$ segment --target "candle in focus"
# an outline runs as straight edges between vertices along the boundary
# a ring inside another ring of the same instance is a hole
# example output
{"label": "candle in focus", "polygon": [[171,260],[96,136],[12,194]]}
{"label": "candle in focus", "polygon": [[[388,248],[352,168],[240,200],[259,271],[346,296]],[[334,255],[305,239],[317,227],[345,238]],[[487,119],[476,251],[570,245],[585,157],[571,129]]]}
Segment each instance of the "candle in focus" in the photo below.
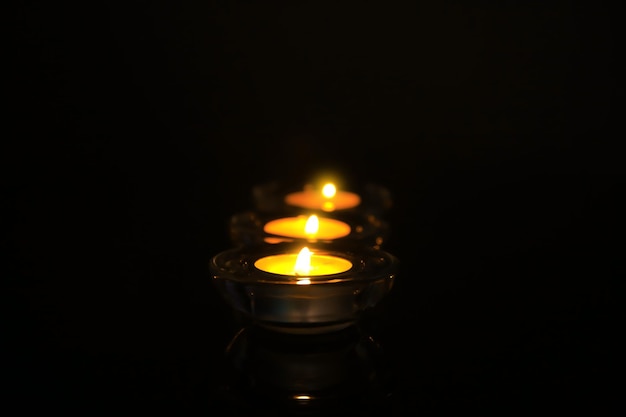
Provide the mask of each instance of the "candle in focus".
{"label": "candle in focus", "polygon": [[315,239],[326,240],[342,238],[351,233],[351,227],[346,223],[338,220],[311,215],[309,216],[302,215],[295,217],[289,217],[277,219],[267,222],[264,227],[264,233],[293,238],[300,238],[313,240]]}
{"label": "candle in focus", "polygon": [[361,203],[361,199],[359,195],[347,191],[337,190],[333,183],[327,183],[320,189],[314,189],[310,186],[301,191],[290,193],[285,198],[285,202],[290,205],[310,209],[317,209],[329,212],[336,210],[340,210],[353,208],[357,206]]}
{"label": "candle in focus", "polygon": [[255,261],[254,266],[260,270],[271,273],[282,275],[292,276],[297,279],[296,283],[301,284],[310,284],[309,277],[337,274],[344,272],[352,268],[352,262],[344,258],[335,256],[316,254],[310,251],[307,247],[303,247],[299,253],[292,253],[266,256]]}

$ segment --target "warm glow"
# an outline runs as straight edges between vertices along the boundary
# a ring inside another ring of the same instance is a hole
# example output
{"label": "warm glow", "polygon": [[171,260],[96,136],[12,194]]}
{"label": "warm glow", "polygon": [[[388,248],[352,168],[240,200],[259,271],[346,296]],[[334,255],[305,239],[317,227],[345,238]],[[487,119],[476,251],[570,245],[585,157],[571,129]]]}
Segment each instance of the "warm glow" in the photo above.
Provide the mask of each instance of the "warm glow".
{"label": "warm glow", "polygon": [[309,240],[321,240],[338,239],[349,235],[351,231],[350,225],[339,220],[313,215],[308,216],[304,215],[298,215],[300,216],[280,218],[269,221],[263,227],[264,232],[272,235]]}
{"label": "warm glow", "polygon": [[310,251],[307,247],[303,247],[299,253],[297,257],[294,269],[295,275],[308,275],[312,269],[311,264],[311,257],[312,253]]}
{"label": "warm glow", "polygon": [[322,205],[322,210],[326,211],[327,212],[331,212],[335,210],[335,204],[331,201],[324,201]]}
{"label": "warm glow", "polygon": [[318,232],[319,228],[319,220],[317,216],[315,215],[310,215],[305,225],[305,233],[310,235],[314,235]]}
{"label": "warm glow", "polygon": [[322,189],[312,187],[311,185],[307,185],[302,191],[290,193],[285,196],[285,202],[290,205],[304,208],[321,210],[329,212],[339,210],[350,209],[356,207],[361,203],[360,195],[347,191],[338,190],[333,182],[328,182],[323,185]]}
{"label": "warm glow", "polygon": [[337,190],[336,189],[335,185],[332,183],[327,183],[322,187],[322,192],[323,196],[329,199],[333,198],[335,195]]}
{"label": "warm glow", "polygon": [[310,277],[336,274],[345,272],[352,268],[352,262],[342,257],[327,255],[317,254],[311,251],[307,247],[303,247],[298,253],[292,253],[266,256],[255,261],[254,266],[263,271],[270,273],[289,276],[293,277],[297,279],[296,284],[311,284]]}

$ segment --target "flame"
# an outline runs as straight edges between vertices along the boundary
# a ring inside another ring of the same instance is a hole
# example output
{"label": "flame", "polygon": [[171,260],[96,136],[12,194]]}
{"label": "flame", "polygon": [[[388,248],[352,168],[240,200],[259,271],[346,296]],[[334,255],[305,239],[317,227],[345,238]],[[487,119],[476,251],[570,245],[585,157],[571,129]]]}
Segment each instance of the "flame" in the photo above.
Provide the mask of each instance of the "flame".
{"label": "flame", "polygon": [[319,227],[319,220],[317,216],[315,215],[311,215],[306,222],[305,227],[305,233],[310,235],[314,235],[318,233]]}
{"label": "flame", "polygon": [[294,274],[298,276],[307,275],[311,272],[312,268],[311,263],[311,257],[312,253],[307,247],[303,247],[297,256],[294,268]]}
{"label": "flame", "polygon": [[326,183],[322,188],[322,193],[325,198],[330,199],[334,197],[336,193],[336,186],[332,183]]}

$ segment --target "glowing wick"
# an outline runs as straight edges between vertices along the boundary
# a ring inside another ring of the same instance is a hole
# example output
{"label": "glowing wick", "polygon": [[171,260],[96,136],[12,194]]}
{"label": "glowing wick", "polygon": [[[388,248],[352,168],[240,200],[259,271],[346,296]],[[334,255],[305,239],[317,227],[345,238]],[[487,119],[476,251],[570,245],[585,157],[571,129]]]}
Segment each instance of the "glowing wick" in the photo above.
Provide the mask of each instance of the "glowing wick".
{"label": "glowing wick", "polygon": [[307,220],[305,226],[305,233],[308,235],[316,235],[319,229],[319,220],[317,216],[315,215],[311,215]]}
{"label": "glowing wick", "polygon": [[307,247],[303,247],[297,254],[293,253],[273,255],[268,256],[257,259],[254,264],[256,268],[266,272],[294,277],[297,284],[311,284],[310,277],[342,273],[352,268],[353,264],[347,259],[340,257],[328,255],[316,254],[310,251]]}
{"label": "glowing wick", "polygon": [[328,199],[332,198],[335,196],[336,192],[336,188],[334,184],[332,183],[327,183],[323,186],[322,190],[322,194]]}
{"label": "glowing wick", "polygon": [[311,264],[311,257],[312,253],[307,247],[303,247],[297,256],[294,269],[294,273],[296,276],[309,275],[312,269]]}

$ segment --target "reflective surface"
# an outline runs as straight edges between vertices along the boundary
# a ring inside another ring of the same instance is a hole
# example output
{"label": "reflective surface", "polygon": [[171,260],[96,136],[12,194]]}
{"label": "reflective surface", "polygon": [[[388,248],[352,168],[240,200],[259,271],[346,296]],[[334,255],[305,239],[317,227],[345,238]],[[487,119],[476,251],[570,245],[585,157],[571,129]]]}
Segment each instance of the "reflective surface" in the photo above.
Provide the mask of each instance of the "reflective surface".
{"label": "reflective surface", "polygon": [[382,412],[388,404],[392,388],[392,376],[385,357],[383,347],[356,325],[343,330],[319,335],[293,335],[272,332],[260,327],[251,326],[240,329],[225,349],[228,377],[221,389],[214,394],[214,398],[234,413],[249,413],[272,412],[281,415],[316,415],[343,410],[349,413]]}

